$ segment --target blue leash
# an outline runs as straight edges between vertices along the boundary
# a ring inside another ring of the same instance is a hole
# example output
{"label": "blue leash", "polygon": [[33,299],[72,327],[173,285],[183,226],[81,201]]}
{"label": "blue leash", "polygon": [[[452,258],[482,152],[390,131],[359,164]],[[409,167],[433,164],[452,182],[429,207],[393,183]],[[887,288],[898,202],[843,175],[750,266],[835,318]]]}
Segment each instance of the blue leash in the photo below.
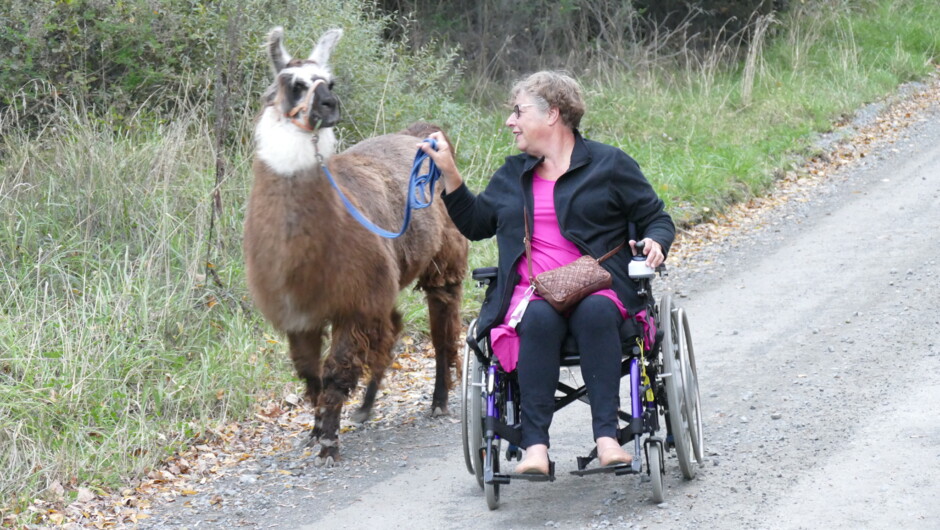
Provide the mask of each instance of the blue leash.
{"label": "blue leash", "polygon": [[[403,223],[400,231],[396,233],[388,231],[376,225],[368,219],[351,203],[338,186],[325,164],[322,165],[323,171],[345,205],[349,213],[363,226],[379,236],[390,239],[398,238],[406,231],[410,222],[412,209],[421,209],[429,207],[433,201],[435,184],[442,174],[429,155],[419,149],[414,159],[412,171],[409,178],[409,183]],[[419,176],[420,167],[427,158],[429,162],[428,173]],[[437,150],[437,142],[431,138],[422,140],[431,144],[432,149]],[[427,202],[423,199],[428,186],[430,191]]]}

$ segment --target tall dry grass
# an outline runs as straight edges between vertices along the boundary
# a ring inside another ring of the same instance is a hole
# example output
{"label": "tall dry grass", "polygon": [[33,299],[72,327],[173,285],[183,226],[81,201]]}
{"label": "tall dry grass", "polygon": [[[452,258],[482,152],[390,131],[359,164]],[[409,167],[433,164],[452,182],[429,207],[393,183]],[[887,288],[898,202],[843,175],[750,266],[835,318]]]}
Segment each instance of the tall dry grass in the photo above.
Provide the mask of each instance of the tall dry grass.
{"label": "tall dry grass", "polygon": [[[108,485],[140,473],[210,424],[243,414],[251,399],[241,388],[263,389],[285,378],[284,360],[260,330],[258,318],[230,300],[243,298],[239,245],[241,197],[247,192],[246,168],[237,166],[223,185],[228,192],[217,228],[221,246],[215,254],[226,289],[206,281],[203,272],[215,155],[210,135],[197,109],[184,110],[165,124],[141,134],[117,134],[67,101],[58,101],[59,115],[37,140],[17,136],[15,129],[4,130],[2,179],[0,191],[0,373],[0,500],[40,492],[53,481]],[[16,123],[16,117],[6,116],[6,123]]]}

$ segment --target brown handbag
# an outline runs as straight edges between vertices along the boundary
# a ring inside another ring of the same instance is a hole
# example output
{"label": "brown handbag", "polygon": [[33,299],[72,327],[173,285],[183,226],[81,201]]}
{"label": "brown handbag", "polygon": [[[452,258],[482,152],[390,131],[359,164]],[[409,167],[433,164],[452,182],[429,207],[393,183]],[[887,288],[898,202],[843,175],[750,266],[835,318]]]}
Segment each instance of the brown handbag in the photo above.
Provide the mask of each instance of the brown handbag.
{"label": "brown handbag", "polygon": [[535,291],[560,313],[564,313],[576,305],[587,296],[597,291],[611,287],[612,281],[610,273],[599,264],[622,249],[626,243],[622,243],[599,259],[595,259],[588,255],[584,255],[569,264],[543,272],[533,277],[531,254],[531,240],[529,229],[527,212],[524,212],[525,218],[525,248],[530,284],[535,286]]}

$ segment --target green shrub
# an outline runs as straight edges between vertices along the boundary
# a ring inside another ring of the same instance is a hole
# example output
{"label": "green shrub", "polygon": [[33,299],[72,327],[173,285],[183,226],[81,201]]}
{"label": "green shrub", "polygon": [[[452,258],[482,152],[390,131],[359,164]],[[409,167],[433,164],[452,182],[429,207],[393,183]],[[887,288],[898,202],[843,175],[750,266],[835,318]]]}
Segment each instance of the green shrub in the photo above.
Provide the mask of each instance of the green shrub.
{"label": "green shrub", "polygon": [[[300,0],[257,0],[208,2],[189,0],[75,0],[37,3],[26,0],[0,0],[0,49],[9,50],[0,57],[0,127],[14,125],[37,134],[56,121],[56,111],[62,98],[72,101],[114,129],[165,122],[180,108],[190,108],[210,94],[217,104],[207,112],[240,114],[257,112],[259,95],[272,78],[263,43],[272,26],[284,25],[290,53],[306,56],[322,32],[331,27],[342,27],[346,33],[334,56],[337,90],[343,102],[345,119],[339,129],[342,136],[354,141],[377,130],[397,129],[410,122],[435,116],[445,121],[462,113],[449,101],[460,75],[454,66],[454,51],[439,53],[434,46],[413,47],[404,41],[388,42],[382,38],[391,20],[373,10],[366,1],[322,0],[314,5]],[[250,131],[226,132],[227,139],[246,142]],[[153,119],[133,120],[141,112]]]}
{"label": "green shrub", "polygon": [[738,46],[749,41],[753,21],[758,17],[784,12],[789,8],[790,0],[538,0],[523,2],[508,2],[501,0],[465,0],[442,2],[435,0],[381,0],[377,3],[385,12],[402,18],[401,32],[407,31],[419,39],[437,39],[460,47],[468,69],[478,84],[477,89],[492,82],[504,82],[516,76],[544,68],[567,69],[580,75],[602,66],[635,69],[637,55],[652,48],[667,48],[671,53],[691,46],[699,51],[706,51],[729,41]]}

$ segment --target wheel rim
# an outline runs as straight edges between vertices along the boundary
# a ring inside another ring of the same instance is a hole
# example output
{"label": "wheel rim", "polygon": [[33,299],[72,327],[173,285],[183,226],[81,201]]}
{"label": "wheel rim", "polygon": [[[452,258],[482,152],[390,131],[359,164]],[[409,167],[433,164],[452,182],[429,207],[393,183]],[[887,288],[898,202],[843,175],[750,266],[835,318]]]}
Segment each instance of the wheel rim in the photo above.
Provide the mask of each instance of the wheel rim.
{"label": "wheel rim", "polygon": [[[463,452],[467,469],[469,473],[474,474],[474,469],[472,461],[472,454],[469,437],[470,433],[469,423],[470,419],[470,397],[469,392],[471,388],[472,368],[470,359],[476,355],[471,350],[466,343],[463,349],[462,375],[461,382],[461,428]],[[475,332],[476,324],[476,319],[468,326],[467,333],[467,337],[471,336]]]}
{"label": "wheel rim", "polygon": [[[474,352],[467,345],[464,349],[463,371],[461,382],[461,428],[465,461],[468,471],[476,476],[479,486],[483,488],[482,450],[482,401],[481,386],[476,384],[482,384],[482,368]],[[476,319],[468,327],[468,337],[476,333]]]}
{"label": "wheel rim", "polygon": [[683,309],[679,309],[679,318],[681,325],[680,353],[682,357],[681,365],[683,374],[686,407],[689,417],[690,438],[695,459],[701,465],[704,460],[704,452],[703,429],[701,402],[691,333],[687,315]]}
{"label": "wheel rim", "polygon": [[680,470],[685,478],[692,479],[695,475],[695,469],[691,464],[692,456],[688,411],[686,407],[684,381],[681,365],[681,357],[679,343],[680,326],[677,312],[673,310],[670,295],[666,294],[661,298],[659,308],[659,315],[664,333],[663,342],[661,350],[663,365],[664,378],[667,398],[668,416]]}
{"label": "wheel rim", "polygon": [[471,381],[481,386],[471,386],[469,390],[470,406],[470,431],[469,435],[471,455],[476,456],[472,459],[475,475],[480,488],[484,487],[483,476],[483,397],[482,387],[484,370],[475,355],[471,359],[470,364],[472,377]]}

